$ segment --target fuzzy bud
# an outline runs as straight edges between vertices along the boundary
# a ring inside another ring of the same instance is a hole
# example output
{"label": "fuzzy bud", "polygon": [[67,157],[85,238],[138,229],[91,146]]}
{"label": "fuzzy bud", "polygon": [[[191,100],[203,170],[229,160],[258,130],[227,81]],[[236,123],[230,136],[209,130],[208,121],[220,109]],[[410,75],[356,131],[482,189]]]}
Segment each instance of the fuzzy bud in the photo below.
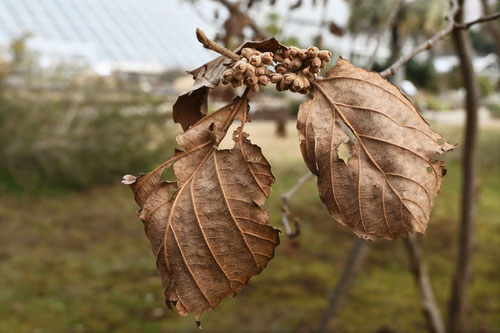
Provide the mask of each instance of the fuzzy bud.
{"label": "fuzzy bud", "polygon": [[257,84],[255,84],[251,86],[252,91],[254,92],[258,92],[260,89],[259,85]]}
{"label": "fuzzy bud", "polygon": [[270,80],[271,82],[276,84],[276,83],[280,82],[283,78],[284,77],[280,74],[278,73],[273,73],[272,75],[271,73]]}
{"label": "fuzzy bud", "polygon": [[320,68],[325,68],[327,64],[327,61],[323,60],[321,62]]}
{"label": "fuzzy bud", "polygon": [[284,57],[280,54],[274,54],[273,58],[275,62],[282,62],[283,58]]}
{"label": "fuzzy bud", "polygon": [[239,80],[237,81],[242,81],[245,77],[244,73],[239,71],[235,71],[233,75],[234,79]]}
{"label": "fuzzy bud", "polygon": [[247,59],[249,59],[253,54],[253,50],[249,48],[243,48],[241,51],[241,55]]}
{"label": "fuzzy bud", "polygon": [[318,57],[319,53],[320,52],[318,48],[314,46],[310,46],[307,52],[307,53],[310,58],[314,58]]}
{"label": "fuzzy bud", "polygon": [[262,63],[268,65],[266,64],[271,64],[273,61],[273,56],[271,52],[266,52],[260,55],[260,56]]}
{"label": "fuzzy bud", "polygon": [[303,77],[302,76],[298,76],[293,82],[292,88],[293,87],[295,91],[301,91],[304,87]]}
{"label": "fuzzy bud", "polygon": [[299,59],[300,57],[300,60],[303,60],[307,58],[307,53],[306,53],[307,51],[302,49],[300,50],[299,51],[297,55]]}
{"label": "fuzzy bud", "polygon": [[287,68],[284,66],[280,64],[276,66],[275,65],[276,72],[279,73],[284,74],[288,72]]}
{"label": "fuzzy bud", "polygon": [[332,55],[330,51],[323,50],[319,52],[318,57],[322,60],[326,61],[327,62],[331,61],[330,60],[331,55]]}
{"label": "fuzzy bud", "polygon": [[247,85],[252,86],[258,83],[258,76],[254,75],[250,76],[249,75],[246,79],[246,81]]}
{"label": "fuzzy bud", "polygon": [[283,66],[287,67],[285,68],[290,68],[291,62],[292,62],[290,58],[284,58],[282,62]]}
{"label": "fuzzy bud", "polygon": [[262,86],[266,86],[269,82],[269,78],[267,76],[263,75],[258,77],[258,84]]}
{"label": "fuzzy bud", "polygon": [[294,70],[300,68],[302,65],[302,60],[299,58],[298,57],[294,58],[291,62],[290,69]]}
{"label": "fuzzy bud", "polygon": [[256,66],[256,67],[261,65],[262,61],[260,56],[254,55],[250,57],[249,61],[251,65]]}
{"label": "fuzzy bud", "polygon": [[266,68],[264,66],[260,66],[256,68],[256,74],[260,76],[261,75],[265,75],[266,71]]}
{"label": "fuzzy bud", "polygon": [[245,72],[248,65],[247,63],[241,60],[240,60],[235,63],[234,67],[236,70],[237,71],[243,73]]}
{"label": "fuzzy bud", "polygon": [[321,61],[319,57],[315,58],[314,57],[311,61],[311,62],[310,66],[314,68],[319,68],[321,65]]}
{"label": "fuzzy bud", "polygon": [[226,70],[225,70],[223,74],[223,79],[228,82],[227,83],[231,81],[233,79],[233,75],[234,71],[233,69],[228,69]]}
{"label": "fuzzy bud", "polygon": [[300,49],[294,46],[290,46],[289,49],[289,56],[293,58],[297,56],[297,55],[300,51]]}
{"label": "fuzzy bud", "polygon": [[257,74],[256,73],[256,68],[254,66],[248,65],[246,69],[244,74],[246,75],[244,76],[249,76]]}
{"label": "fuzzy bud", "polygon": [[284,75],[283,80],[286,84],[287,86],[291,85],[296,78],[297,76],[295,74],[291,73],[288,73]]}
{"label": "fuzzy bud", "polygon": [[279,87],[278,91],[283,91],[289,89],[290,85],[285,82],[285,80],[281,80],[277,85],[277,89]]}

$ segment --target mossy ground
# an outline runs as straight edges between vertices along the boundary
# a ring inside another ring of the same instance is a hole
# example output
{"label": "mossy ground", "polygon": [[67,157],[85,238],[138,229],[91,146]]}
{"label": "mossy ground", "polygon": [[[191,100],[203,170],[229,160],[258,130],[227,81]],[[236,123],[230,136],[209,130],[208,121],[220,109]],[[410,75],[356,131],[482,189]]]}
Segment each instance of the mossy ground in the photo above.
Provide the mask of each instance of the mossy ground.
{"label": "mossy ground", "polygon": [[[135,216],[136,207],[129,189],[117,184],[80,192],[32,197],[3,194],[0,199],[0,332],[198,332],[193,316],[181,317],[165,309],[161,285],[150,248],[141,223]],[[327,302],[328,294],[340,276],[347,254],[356,236],[331,220],[319,200],[314,181],[310,181],[292,200],[291,208],[301,219],[301,236],[293,242],[281,234],[281,243],[268,267],[235,298],[224,300],[215,311],[205,314],[202,318],[203,332],[314,332]],[[421,332],[425,330],[425,321],[419,307],[418,293],[408,267],[407,259],[402,241],[381,241],[372,243],[366,262],[338,321],[338,332],[374,332],[384,327],[399,332]],[[477,223],[477,240],[474,256],[474,275],[470,290],[471,304],[472,332],[500,332],[500,218],[500,128],[482,128],[480,147],[480,192]],[[460,201],[460,150],[449,156],[448,173],[434,209],[427,234],[422,240],[434,288],[441,310],[445,313],[456,256]],[[249,125],[252,140],[262,146],[272,165],[276,180],[273,193],[266,206],[270,210],[271,224],[280,228],[280,197],[306,170],[301,160],[295,132],[291,124],[286,140],[270,136],[274,129],[271,124],[257,122]],[[440,128],[451,142],[460,142],[460,128]]]}

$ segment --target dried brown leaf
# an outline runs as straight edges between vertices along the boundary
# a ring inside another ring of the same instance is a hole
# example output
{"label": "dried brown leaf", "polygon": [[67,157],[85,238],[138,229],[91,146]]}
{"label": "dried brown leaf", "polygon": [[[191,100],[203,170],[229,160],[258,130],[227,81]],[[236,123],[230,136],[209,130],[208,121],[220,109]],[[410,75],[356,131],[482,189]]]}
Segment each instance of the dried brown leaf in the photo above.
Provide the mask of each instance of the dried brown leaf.
{"label": "dried brown leaf", "polygon": [[[220,56],[190,72],[193,76],[195,81],[192,87],[179,96],[173,107],[173,118],[175,122],[180,123],[184,131],[193,125],[207,114],[207,99],[209,91],[219,85],[223,73],[232,61],[224,56]],[[239,54],[244,47],[253,48],[261,52],[275,52],[279,49],[285,50],[287,48],[274,38],[269,38],[261,41],[246,42],[236,49],[235,53]]]}
{"label": "dried brown leaf", "polygon": [[[311,172],[318,176],[318,186],[322,202],[327,206],[329,212],[338,222],[351,229],[359,236],[368,239],[386,238],[391,239],[413,232],[425,233],[434,200],[440,189],[445,170],[443,161],[434,160],[435,155],[451,150],[454,146],[446,142],[442,136],[431,130],[429,125],[397,87],[376,73],[359,68],[340,58],[336,66],[321,80],[316,83],[316,93],[313,99],[301,105],[298,117],[298,129],[303,157]],[[339,149],[350,153],[349,157],[339,156]],[[350,150],[343,149],[342,144],[348,144]]]}
{"label": "dried brown leaf", "polygon": [[[248,111],[248,102],[246,95],[202,119],[184,133],[177,137],[177,141],[185,150],[149,173],[136,178],[129,175],[124,178],[124,182],[130,185],[137,203],[141,206],[140,217],[144,223],[146,233],[150,241],[163,284],[167,305],[173,302],[181,315],[193,312],[203,313],[213,309],[223,298],[236,295],[248,282],[251,277],[259,273],[273,256],[279,241],[278,230],[268,225],[268,212],[261,208],[270,193],[274,178],[269,165],[259,147],[250,143],[242,127],[233,134],[235,145],[231,150],[218,150],[217,148],[235,117],[240,117],[244,125]],[[160,182],[162,172],[172,163],[178,180],[174,182]]]}

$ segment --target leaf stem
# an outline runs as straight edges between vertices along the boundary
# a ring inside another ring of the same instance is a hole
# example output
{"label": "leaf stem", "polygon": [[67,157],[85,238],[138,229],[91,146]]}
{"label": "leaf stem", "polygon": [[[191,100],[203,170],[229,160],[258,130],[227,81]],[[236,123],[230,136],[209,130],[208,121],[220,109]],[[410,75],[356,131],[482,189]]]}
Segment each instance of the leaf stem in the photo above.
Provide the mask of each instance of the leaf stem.
{"label": "leaf stem", "polygon": [[232,60],[237,61],[241,59],[241,56],[209,39],[203,31],[199,28],[197,28],[196,31],[196,35],[199,42],[206,48],[214,51]]}

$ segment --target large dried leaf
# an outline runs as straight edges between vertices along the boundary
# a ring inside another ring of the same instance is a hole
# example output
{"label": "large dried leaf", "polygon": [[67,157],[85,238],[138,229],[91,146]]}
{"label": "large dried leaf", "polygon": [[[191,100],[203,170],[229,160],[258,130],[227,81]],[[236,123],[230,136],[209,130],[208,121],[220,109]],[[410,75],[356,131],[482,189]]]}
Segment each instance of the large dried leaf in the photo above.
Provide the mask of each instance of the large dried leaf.
{"label": "large dried leaf", "polygon": [[385,238],[392,239],[413,232],[425,233],[433,204],[441,186],[445,162],[434,160],[436,155],[450,150],[454,147],[447,143],[442,136],[434,132],[408,99],[392,84],[378,74],[354,66],[340,57],[336,66],[327,74],[325,79],[319,80],[314,98],[301,105],[298,117],[298,129],[302,153],[306,164],[311,171],[318,176],[318,184],[321,201],[327,206],[329,212],[338,222],[351,229],[359,236],[368,239]]}
{"label": "large dried leaf", "polygon": [[[209,89],[215,88],[220,82],[223,73],[232,60],[222,56],[220,56],[190,72],[193,76],[195,81],[192,87],[178,97],[177,101],[173,104],[173,118],[175,122],[180,123],[184,131],[185,131],[206,115],[207,105],[207,100]],[[264,40],[247,42],[243,44],[234,51],[238,54],[244,47],[254,48],[262,52],[275,52],[279,49],[286,49],[286,47],[280,43],[274,38],[269,38]]]}
{"label": "large dried leaf", "polygon": [[259,273],[273,256],[275,248],[279,241],[278,230],[268,225],[268,213],[261,207],[270,193],[274,178],[269,165],[258,146],[251,144],[241,127],[233,136],[236,145],[230,150],[218,150],[217,146],[225,135],[233,119],[239,116],[244,124],[248,110],[248,100],[244,97],[205,117],[184,133],[177,137],[178,143],[185,148],[185,152],[178,152],[174,159],[174,170],[178,182],[160,182],[161,175],[170,162],[165,163],[149,173],[138,177],[126,176],[123,181],[131,186],[137,203],[141,206],[140,217],[144,223],[146,232],[157,260],[157,266],[162,278],[167,305],[174,301],[180,314],[184,315],[191,312],[203,313],[214,308],[223,298],[237,294],[248,282],[251,277]]}

